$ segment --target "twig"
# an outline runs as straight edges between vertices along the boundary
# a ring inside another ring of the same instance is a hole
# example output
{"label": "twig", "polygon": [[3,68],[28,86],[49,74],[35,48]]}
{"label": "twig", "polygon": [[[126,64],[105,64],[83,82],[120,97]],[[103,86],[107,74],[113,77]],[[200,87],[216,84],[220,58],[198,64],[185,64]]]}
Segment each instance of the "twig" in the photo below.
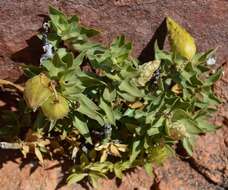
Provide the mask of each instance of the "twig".
{"label": "twig", "polygon": [[22,146],[18,143],[14,143],[4,142],[0,142],[0,148],[3,149],[20,149],[21,147]]}
{"label": "twig", "polygon": [[21,92],[25,91],[24,90],[24,88],[22,86],[15,84],[12,82],[2,79],[0,79],[0,85],[9,85],[14,87],[20,91]]}

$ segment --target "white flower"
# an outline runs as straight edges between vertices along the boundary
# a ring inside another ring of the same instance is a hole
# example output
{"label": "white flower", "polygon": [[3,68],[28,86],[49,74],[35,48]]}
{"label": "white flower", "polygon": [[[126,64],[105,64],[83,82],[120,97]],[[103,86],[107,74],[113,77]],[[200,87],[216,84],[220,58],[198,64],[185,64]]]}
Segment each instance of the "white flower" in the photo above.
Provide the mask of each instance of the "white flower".
{"label": "white flower", "polygon": [[212,57],[208,59],[206,63],[206,64],[210,66],[210,65],[214,65],[216,63],[216,59],[213,57]]}
{"label": "white flower", "polygon": [[49,44],[45,44],[43,47],[43,49],[45,53],[41,55],[40,62],[41,63],[45,60],[46,60],[53,57],[53,46],[52,45],[48,43]]}

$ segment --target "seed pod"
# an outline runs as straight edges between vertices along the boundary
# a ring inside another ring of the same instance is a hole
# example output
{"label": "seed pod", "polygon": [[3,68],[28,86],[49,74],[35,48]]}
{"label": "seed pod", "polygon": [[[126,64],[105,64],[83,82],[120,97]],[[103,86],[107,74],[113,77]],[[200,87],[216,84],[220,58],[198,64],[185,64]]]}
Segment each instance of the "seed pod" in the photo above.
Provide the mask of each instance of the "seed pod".
{"label": "seed pod", "polygon": [[28,80],[25,84],[24,94],[24,98],[28,106],[34,110],[34,111],[39,107],[52,95],[52,91],[50,90],[49,85],[51,81],[48,77],[41,73],[41,74],[38,75]]}
{"label": "seed pod", "polygon": [[146,152],[147,152],[148,158],[149,160],[158,164],[161,164],[165,159],[171,155],[171,153],[169,149],[165,146],[158,143],[156,144],[154,144],[154,146],[148,148]]}
{"label": "seed pod", "polygon": [[172,19],[169,17],[167,17],[166,21],[169,34],[169,39],[171,46],[172,51],[188,59],[190,61],[195,54],[196,52],[196,47],[194,39],[186,30]]}
{"label": "seed pod", "polygon": [[183,138],[188,136],[185,126],[180,122],[178,121],[173,123],[172,123],[171,127],[168,128],[168,133],[171,138],[175,140],[179,140],[183,139]]}
{"label": "seed pod", "polygon": [[152,77],[155,71],[159,68],[160,64],[160,60],[156,60],[152,61],[145,63],[144,64],[140,66],[140,74],[138,78],[136,79],[135,80],[139,87],[140,86],[145,86],[145,85]]}
{"label": "seed pod", "polygon": [[49,97],[48,99],[41,107],[44,114],[50,121],[53,121],[64,118],[68,114],[69,110],[69,106],[67,100],[62,96],[58,94],[56,98],[54,95]]}

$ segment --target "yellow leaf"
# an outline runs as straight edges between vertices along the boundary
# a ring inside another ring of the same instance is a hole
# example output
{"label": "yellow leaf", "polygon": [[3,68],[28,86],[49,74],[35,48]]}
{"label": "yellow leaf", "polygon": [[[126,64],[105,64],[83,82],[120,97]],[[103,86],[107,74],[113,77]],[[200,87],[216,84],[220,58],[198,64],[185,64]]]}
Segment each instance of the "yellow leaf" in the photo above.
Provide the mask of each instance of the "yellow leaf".
{"label": "yellow leaf", "polygon": [[26,157],[29,152],[29,146],[24,144],[22,146],[22,150],[21,151],[24,157],[26,158]]}
{"label": "yellow leaf", "polygon": [[115,144],[115,145],[118,149],[118,150],[122,152],[126,152],[127,149],[127,145],[123,144]]}
{"label": "yellow leaf", "polygon": [[108,154],[106,150],[105,149],[102,153],[100,160],[100,162],[102,162],[106,161]]}
{"label": "yellow leaf", "polygon": [[41,163],[43,163],[43,158],[42,154],[37,146],[36,148],[35,146],[35,154],[37,158],[38,158]]}
{"label": "yellow leaf", "polygon": [[140,108],[144,106],[144,104],[139,101],[136,102],[127,104],[129,105],[127,106],[133,109],[135,109]]}
{"label": "yellow leaf", "polygon": [[182,89],[180,85],[178,84],[176,84],[172,86],[171,91],[175,93],[177,95],[181,94],[182,93]]}
{"label": "yellow leaf", "polygon": [[97,144],[95,145],[95,149],[96,151],[100,151],[104,149],[107,149],[109,145],[109,143],[108,143],[101,145]]}
{"label": "yellow leaf", "polygon": [[121,157],[120,153],[117,147],[113,144],[111,144],[110,147],[110,153],[115,156]]}

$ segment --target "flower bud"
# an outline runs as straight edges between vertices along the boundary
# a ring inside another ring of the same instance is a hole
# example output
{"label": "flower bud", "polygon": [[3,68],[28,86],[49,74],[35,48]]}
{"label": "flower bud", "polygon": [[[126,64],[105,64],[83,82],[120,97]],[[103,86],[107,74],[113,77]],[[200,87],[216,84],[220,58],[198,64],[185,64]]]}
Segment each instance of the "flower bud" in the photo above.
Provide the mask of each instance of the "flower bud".
{"label": "flower bud", "polygon": [[34,111],[44,103],[52,94],[52,92],[49,87],[51,80],[43,74],[42,73],[28,80],[25,84],[24,94],[24,98],[28,106],[34,110]]}
{"label": "flower bud", "polygon": [[64,118],[68,114],[69,110],[69,106],[67,100],[62,96],[58,94],[57,96],[50,96],[46,102],[41,106],[41,108],[45,116],[50,120],[56,120]]}
{"label": "flower bud", "polygon": [[186,59],[191,60],[194,55],[195,55],[196,51],[196,47],[194,39],[186,30],[172,19],[169,17],[167,17],[167,26],[169,34],[169,39],[171,46],[172,51],[175,52],[183,57],[188,58]]}

